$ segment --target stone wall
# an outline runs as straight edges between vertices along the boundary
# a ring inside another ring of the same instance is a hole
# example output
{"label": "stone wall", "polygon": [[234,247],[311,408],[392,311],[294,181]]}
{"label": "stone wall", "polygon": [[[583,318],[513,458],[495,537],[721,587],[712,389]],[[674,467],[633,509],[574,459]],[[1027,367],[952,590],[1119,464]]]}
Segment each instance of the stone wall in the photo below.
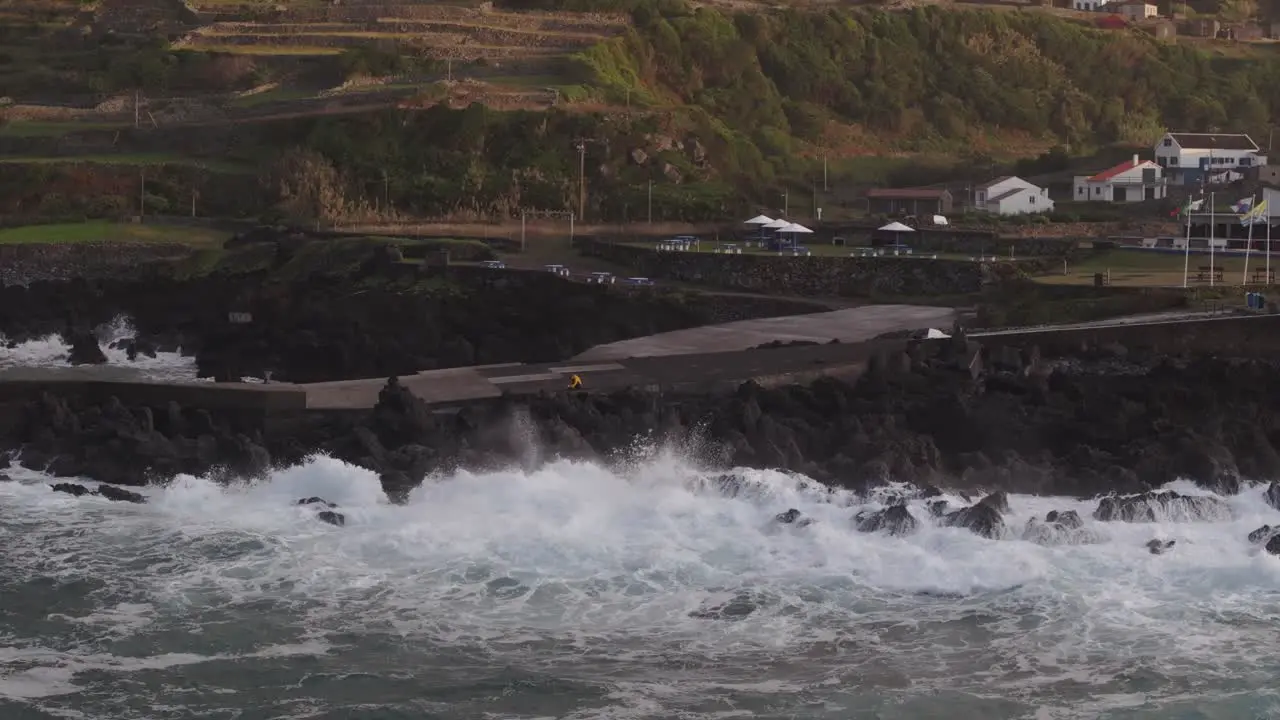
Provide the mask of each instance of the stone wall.
{"label": "stone wall", "polygon": [[632,268],[640,276],[689,282],[733,290],[812,297],[844,297],[955,295],[979,292],[993,277],[989,267],[973,262],[916,258],[798,257],[743,254],[733,255],[693,252],[659,252],[646,248],[584,239],[580,244],[581,253]]}
{"label": "stone wall", "polygon": [[1007,332],[994,335],[974,334],[973,338],[986,348],[1037,346],[1044,357],[1068,356],[1090,348],[1123,354],[1133,351],[1175,355],[1183,353],[1209,352],[1234,357],[1275,357],[1280,354],[1280,314],[1250,314],[1214,318],[1143,324],[1132,324],[1062,330],[1047,329]]}

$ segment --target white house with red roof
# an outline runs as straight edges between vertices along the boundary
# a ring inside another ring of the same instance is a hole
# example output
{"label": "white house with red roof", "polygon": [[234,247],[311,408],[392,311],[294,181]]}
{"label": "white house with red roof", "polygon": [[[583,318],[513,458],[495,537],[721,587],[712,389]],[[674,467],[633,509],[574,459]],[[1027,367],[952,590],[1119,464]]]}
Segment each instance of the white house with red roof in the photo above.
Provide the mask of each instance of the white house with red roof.
{"label": "white house with red roof", "polygon": [[1135,154],[1132,159],[1090,176],[1078,176],[1074,178],[1072,200],[1079,202],[1138,202],[1165,198],[1167,187],[1163,168],[1154,161],[1142,160]]}

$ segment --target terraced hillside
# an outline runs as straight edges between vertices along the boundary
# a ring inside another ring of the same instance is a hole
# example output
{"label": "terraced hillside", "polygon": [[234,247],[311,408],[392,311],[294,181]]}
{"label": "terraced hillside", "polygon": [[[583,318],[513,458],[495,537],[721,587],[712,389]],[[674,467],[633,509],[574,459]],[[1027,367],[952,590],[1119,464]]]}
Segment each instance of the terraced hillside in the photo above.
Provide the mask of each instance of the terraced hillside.
{"label": "terraced hillside", "polygon": [[1246,131],[1263,138],[1280,108],[1280,90],[1268,81],[1280,68],[1273,50],[1225,54],[1213,40],[1176,44],[1135,29],[1102,31],[1086,21],[1032,8],[1011,12],[930,6],[893,10],[812,5],[772,8],[729,0],[696,4],[683,0],[502,0],[508,4],[353,0],[0,0],[0,214],[125,213],[135,207],[277,216],[308,222],[510,219],[529,212],[603,220],[701,220],[787,207],[855,212],[867,185],[953,182],[964,188],[1002,174],[1033,175],[1063,170],[1082,155],[1148,146],[1164,129]]}

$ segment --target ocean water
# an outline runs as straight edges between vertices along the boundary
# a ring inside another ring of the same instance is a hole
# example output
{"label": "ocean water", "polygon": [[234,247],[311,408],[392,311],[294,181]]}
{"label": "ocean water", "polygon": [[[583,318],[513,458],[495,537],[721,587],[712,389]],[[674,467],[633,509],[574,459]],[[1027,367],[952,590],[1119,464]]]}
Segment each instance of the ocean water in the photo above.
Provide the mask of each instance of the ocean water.
{"label": "ocean water", "polygon": [[[0,332],[0,379],[61,376],[109,380],[132,381],[177,382],[211,381],[213,378],[198,378],[195,357],[182,356],[181,352],[158,352],[155,358],[139,354],[134,360],[129,360],[125,350],[110,347],[113,342],[135,337],[136,331],[129,316],[119,316],[111,322],[94,328],[94,333],[108,361],[105,365],[73,366],[67,362],[70,347],[59,334],[54,334],[9,346],[7,339]],[[245,377],[244,382],[261,382],[261,379]]]}
{"label": "ocean water", "polygon": [[[586,718],[1280,718],[1280,562],[1247,542],[1248,531],[1280,519],[1254,489],[1229,499],[1232,518],[1204,522],[1098,523],[1089,518],[1095,502],[1012,495],[1008,537],[996,540],[930,524],[921,502],[910,506],[923,527],[905,539],[854,532],[850,520],[864,501],[790,474],[740,469],[741,487],[727,490],[708,472],[665,453],[623,468],[560,461],[531,469],[440,477],[416,489],[403,507],[389,504],[372,473],[322,456],[253,484],[222,486],[192,476],[145,490],[150,503],[138,506],[53,493],[41,474],[18,469],[0,491],[0,718],[67,718],[95,720],[259,719]],[[1073,508],[1087,521],[1079,533],[1023,539],[1028,519]],[[339,504],[346,527],[327,526],[295,501],[314,494]],[[772,516],[791,507],[817,521],[807,527],[779,526]],[[1152,556],[1144,546],[1152,538],[1178,540],[1170,553]]]}

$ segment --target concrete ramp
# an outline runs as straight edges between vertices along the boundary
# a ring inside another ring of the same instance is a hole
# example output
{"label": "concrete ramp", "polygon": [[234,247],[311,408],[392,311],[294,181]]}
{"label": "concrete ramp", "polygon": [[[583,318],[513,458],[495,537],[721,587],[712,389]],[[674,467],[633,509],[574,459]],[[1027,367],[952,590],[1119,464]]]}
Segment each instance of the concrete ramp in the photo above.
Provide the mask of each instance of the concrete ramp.
{"label": "concrete ramp", "polygon": [[825,343],[837,338],[841,343],[864,342],[886,332],[934,327],[949,332],[955,316],[954,308],[901,305],[872,305],[813,314],[748,320],[669,332],[597,346],[574,357],[580,361],[598,361],[630,358],[740,351],[773,341],[809,341]]}

